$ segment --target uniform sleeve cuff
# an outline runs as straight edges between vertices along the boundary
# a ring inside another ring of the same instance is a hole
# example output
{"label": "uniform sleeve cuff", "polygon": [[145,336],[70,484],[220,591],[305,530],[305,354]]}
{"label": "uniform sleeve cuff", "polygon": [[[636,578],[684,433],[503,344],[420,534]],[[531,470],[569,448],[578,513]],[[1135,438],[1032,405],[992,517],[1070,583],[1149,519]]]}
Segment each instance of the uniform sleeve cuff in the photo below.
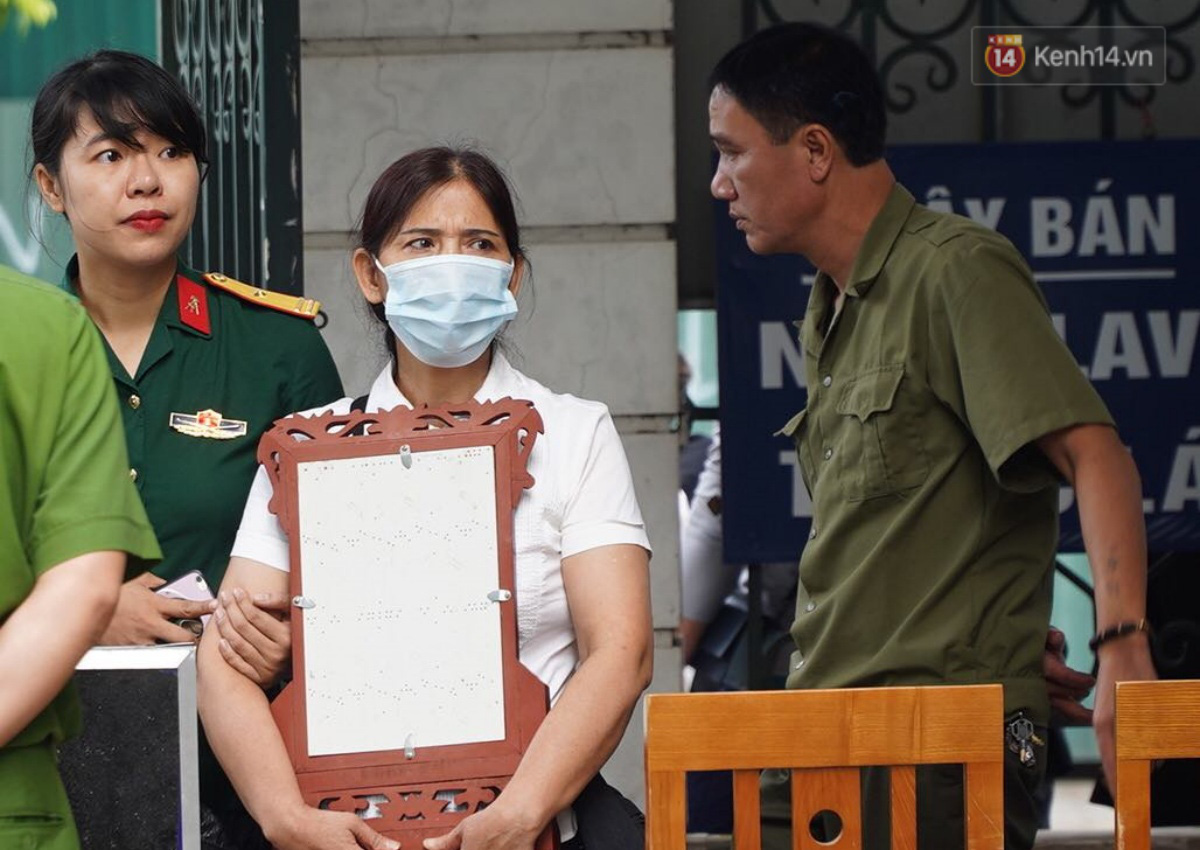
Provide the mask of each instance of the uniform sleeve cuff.
{"label": "uniform sleeve cuff", "polygon": [[108,551],[121,551],[140,559],[142,563],[151,564],[161,559],[162,555],[156,539],[148,526],[123,516],[94,518],[62,526],[35,544],[30,560],[36,574],[40,575],[51,568],[68,560],[91,552]]}

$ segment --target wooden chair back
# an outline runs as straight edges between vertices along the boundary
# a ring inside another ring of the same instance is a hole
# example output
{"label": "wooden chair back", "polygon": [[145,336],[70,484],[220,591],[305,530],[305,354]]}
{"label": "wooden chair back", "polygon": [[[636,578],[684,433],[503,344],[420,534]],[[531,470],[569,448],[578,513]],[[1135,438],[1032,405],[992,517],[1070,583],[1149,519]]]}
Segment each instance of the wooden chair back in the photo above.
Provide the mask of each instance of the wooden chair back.
{"label": "wooden chair back", "polygon": [[1175,758],[1200,758],[1200,680],[1167,680],[1142,682],[1121,682],[1116,685],[1116,723],[1115,740],[1117,767],[1116,787],[1116,845],[1119,850],[1149,850],[1151,844],[1150,773],[1153,760]]}
{"label": "wooden chair back", "polygon": [[646,827],[648,850],[684,850],[686,825],[685,773],[689,771],[733,770],[734,850],[757,850],[760,846],[759,772],[766,767],[792,770],[793,850],[815,850],[824,846],[811,837],[807,825],[816,813],[831,809],[841,817],[843,828],[837,848],[861,848],[860,767],[889,766],[891,777],[892,847],[896,850],[917,850],[915,765],[932,764],[964,765],[967,850],[1000,850],[1003,846],[1003,693],[1000,685],[951,687],[920,687],[648,695],[645,702]]}

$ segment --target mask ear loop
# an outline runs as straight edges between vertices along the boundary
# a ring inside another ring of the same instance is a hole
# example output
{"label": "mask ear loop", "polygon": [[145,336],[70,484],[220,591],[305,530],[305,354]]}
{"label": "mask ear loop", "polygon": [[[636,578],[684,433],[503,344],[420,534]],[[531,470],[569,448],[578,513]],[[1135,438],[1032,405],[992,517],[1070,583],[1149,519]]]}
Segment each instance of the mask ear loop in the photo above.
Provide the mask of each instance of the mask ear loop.
{"label": "mask ear loop", "polygon": [[[391,285],[385,268],[377,256],[372,255],[372,259],[376,267],[383,276],[385,283],[386,281],[389,288],[389,290]],[[392,333],[390,327],[388,331],[389,337]],[[382,318],[382,313],[379,313],[380,317]],[[382,311],[381,305],[378,305]]]}

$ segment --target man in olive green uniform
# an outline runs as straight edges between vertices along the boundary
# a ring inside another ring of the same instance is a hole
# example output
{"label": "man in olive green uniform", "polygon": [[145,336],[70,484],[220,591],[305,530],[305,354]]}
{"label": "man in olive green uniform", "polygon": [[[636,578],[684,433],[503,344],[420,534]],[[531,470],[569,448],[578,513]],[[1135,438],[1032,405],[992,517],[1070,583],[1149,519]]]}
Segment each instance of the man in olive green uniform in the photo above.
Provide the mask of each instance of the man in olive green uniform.
{"label": "man in olive green uniform", "polygon": [[160,553],[144,511],[129,478],[125,445],[98,335],[82,309],[51,287],[0,266],[0,726],[0,847],[60,849],[78,848],[78,838],[56,767],[55,745],[80,729],[78,698],[67,683],[77,661],[99,636],[115,606],[128,552],[139,559],[156,559]]}
{"label": "man in olive green uniform", "polygon": [[[280,417],[343,397],[342,386],[334,363],[312,320],[318,305],[310,300],[251,287],[217,274],[202,275],[181,264],[165,298],[135,375],[130,375],[107,343],[105,349],[122,413],[131,465],[128,473],[140,493],[164,553],[163,561],[138,581],[151,588],[195,568],[201,571],[214,593],[221,583],[255,469],[258,438]],[[162,616],[151,622],[131,622],[120,609],[103,642],[117,644],[190,639]],[[61,287],[71,293],[78,273],[73,259]],[[186,616],[168,600],[151,599],[169,616]]]}
{"label": "man in olive green uniform", "polygon": [[[1002,683],[1006,692],[1006,846],[1030,848],[1037,828],[1031,793],[1045,771],[1042,744],[1049,713],[1042,655],[1049,621],[1059,477],[1074,485],[1095,580],[1100,630],[1145,617],[1145,535],[1134,463],[1119,440],[1110,417],[1054,330],[1028,267],[1004,237],[956,216],[929,212],[896,183],[884,159],[885,116],[881,88],[866,54],[847,37],[815,25],[790,24],[766,30],[731,51],[714,70],[709,129],[720,156],[711,192],[730,204],[730,213],[755,253],[804,253],[819,268],[800,335],[806,358],[807,406],[783,430],[793,438],[814,506],[813,525],[801,564],[789,687]],[[1123,679],[1155,678],[1144,632],[1136,629],[1101,646],[1095,717],[1105,772],[1112,778],[1113,683]],[[922,848],[962,846],[962,775],[944,769],[921,771],[918,825]],[[886,798],[871,791],[876,778],[867,778],[868,846],[886,846]],[[881,817],[872,817],[874,800],[884,800]]]}

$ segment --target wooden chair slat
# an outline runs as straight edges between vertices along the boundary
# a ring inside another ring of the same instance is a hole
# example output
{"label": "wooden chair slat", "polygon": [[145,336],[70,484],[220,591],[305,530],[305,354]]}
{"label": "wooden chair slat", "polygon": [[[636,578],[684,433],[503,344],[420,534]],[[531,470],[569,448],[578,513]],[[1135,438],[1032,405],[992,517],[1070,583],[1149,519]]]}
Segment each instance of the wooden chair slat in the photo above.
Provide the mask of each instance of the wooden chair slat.
{"label": "wooden chair slat", "polygon": [[[860,770],[855,768],[793,769],[791,785],[793,850],[824,850],[834,841],[839,850],[861,850],[862,842]],[[810,832],[810,821],[821,812],[834,812],[841,819],[841,832],[819,843]]]}
{"label": "wooden chair slat", "polygon": [[758,850],[761,846],[760,793],[759,770],[740,770],[733,773],[733,803],[734,817],[733,850]]}
{"label": "wooden chair slat", "polygon": [[892,850],[917,850],[916,775],[915,766],[894,766],[890,771],[891,799],[891,827],[892,831],[891,842]]}
{"label": "wooden chair slat", "polygon": [[[1002,763],[966,763],[964,767],[964,788],[966,820],[966,850],[996,850],[1004,846],[1004,818],[1003,805],[1004,767]],[[1004,745],[1001,737],[1000,746]]]}

